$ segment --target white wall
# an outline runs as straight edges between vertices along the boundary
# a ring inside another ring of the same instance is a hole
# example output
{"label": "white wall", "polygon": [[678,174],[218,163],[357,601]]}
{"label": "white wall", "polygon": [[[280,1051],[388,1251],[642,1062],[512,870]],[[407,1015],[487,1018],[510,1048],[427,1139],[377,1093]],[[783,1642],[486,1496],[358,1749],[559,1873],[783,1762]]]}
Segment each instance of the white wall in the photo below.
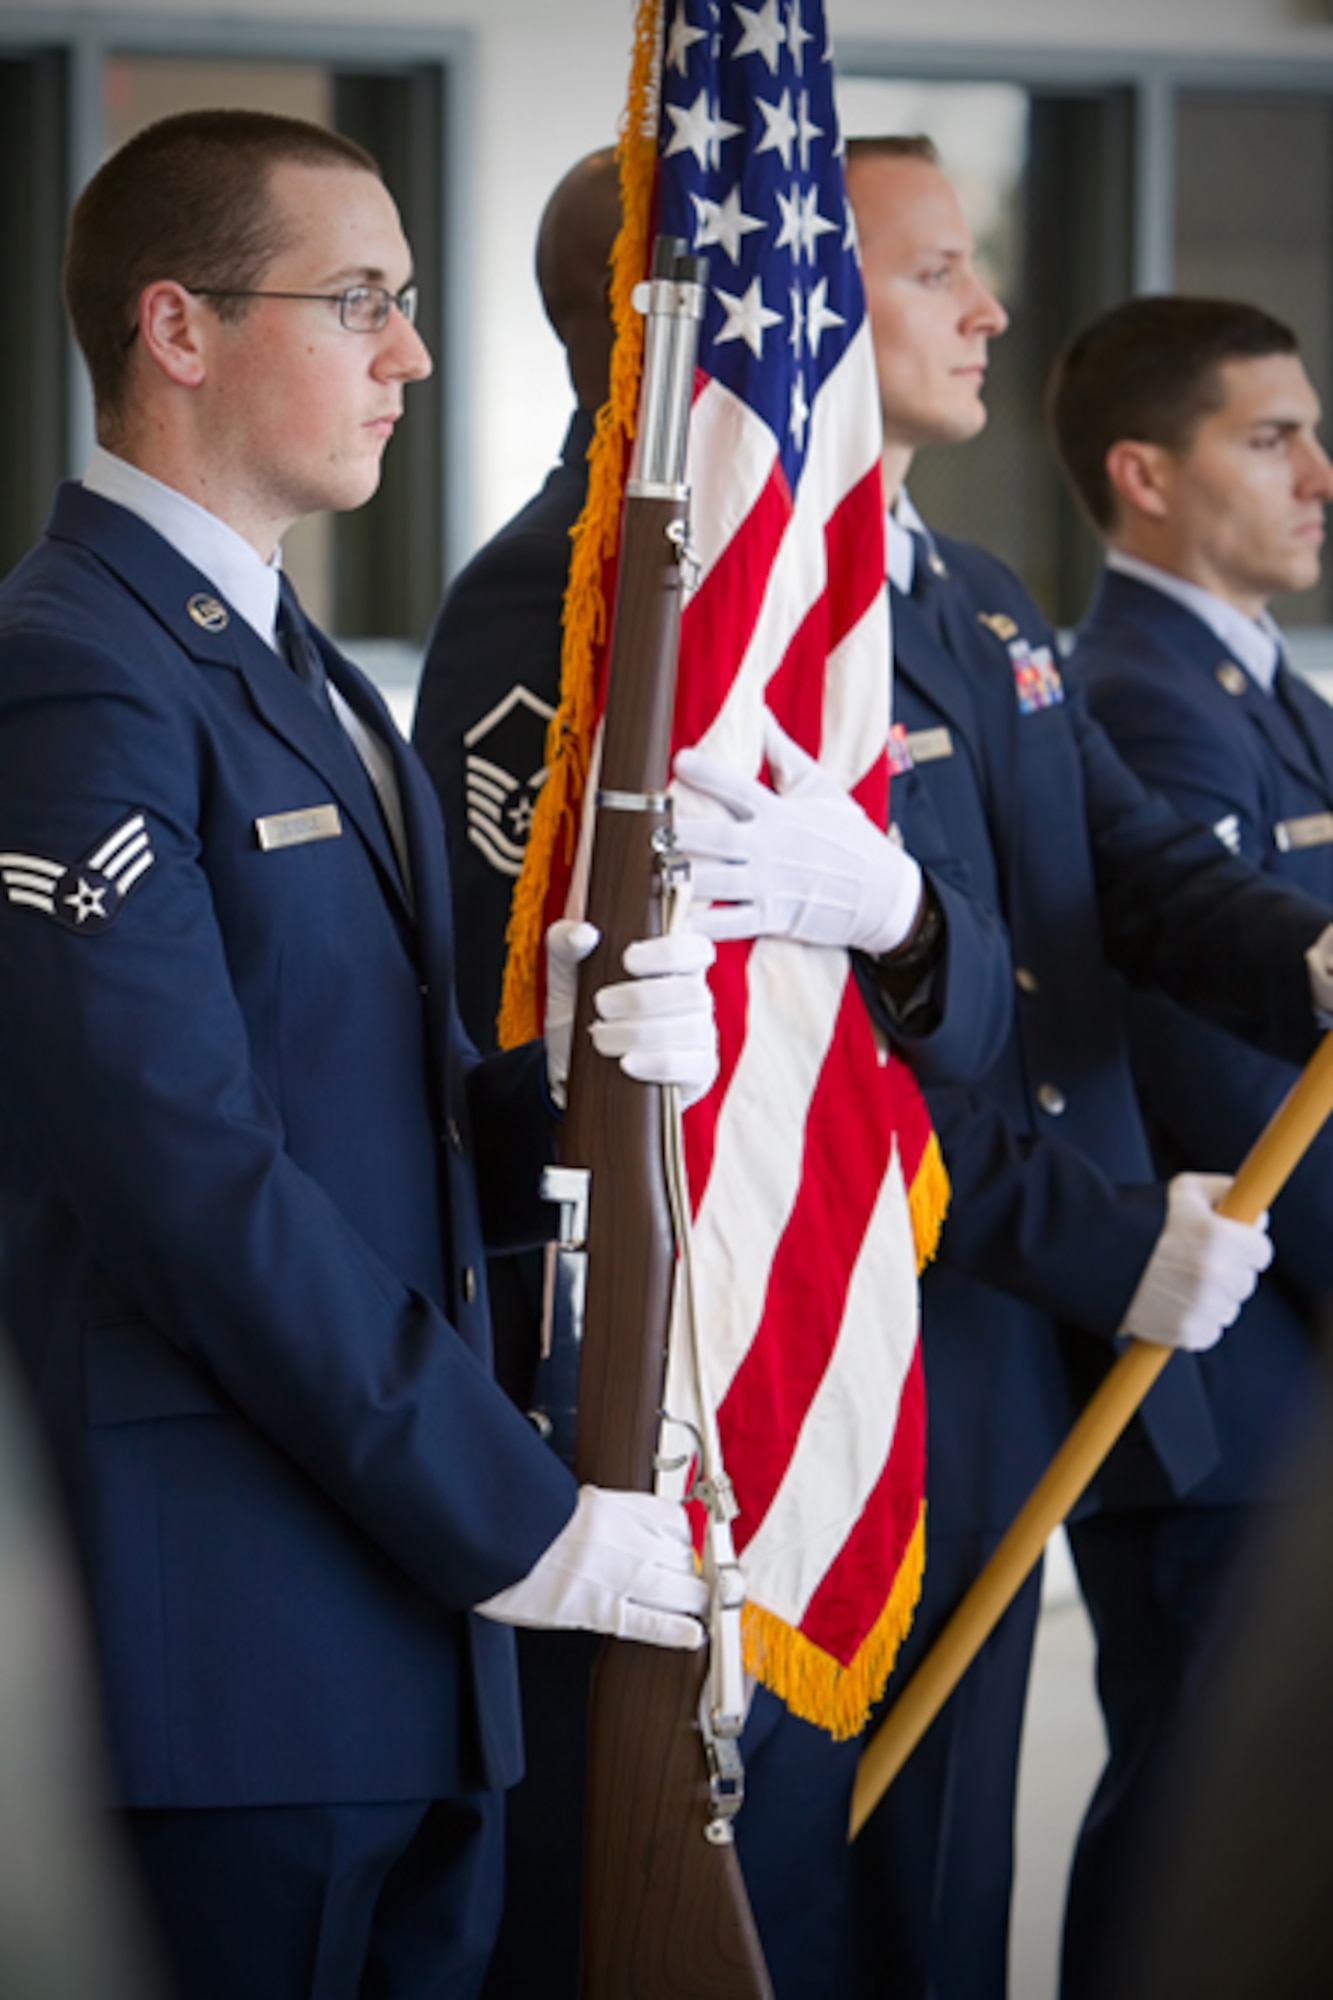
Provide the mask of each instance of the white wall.
{"label": "white wall", "polygon": [[[576,157],[615,134],[628,72],[633,0],[376,0],[373,22],[387,29],[467,29],[472,53],[467,188],[470,224],[470,499],[463,546],[482,540],[537,486],[555,454],[571,404],[560,352],[544,323],[531,274],[531,250],[538,217],[550,187]],[[986,50],[1170,52],[1333,61],[1333,27],[1320,0],[1116,0],[943,0],[909,6],[905,0],[828,0],[828,20],[836,42],[893,50],[909,70],[913,51],[978,46]],[[173,21],[219,21],[219,36],[246,22],[368,26],[367,0],[231,0],[224,23],[210,0],[135,7],[139,22],[161,15],[166,45]],[[126,10],[114,0],[84,0],[84,14],[123,19]]]}

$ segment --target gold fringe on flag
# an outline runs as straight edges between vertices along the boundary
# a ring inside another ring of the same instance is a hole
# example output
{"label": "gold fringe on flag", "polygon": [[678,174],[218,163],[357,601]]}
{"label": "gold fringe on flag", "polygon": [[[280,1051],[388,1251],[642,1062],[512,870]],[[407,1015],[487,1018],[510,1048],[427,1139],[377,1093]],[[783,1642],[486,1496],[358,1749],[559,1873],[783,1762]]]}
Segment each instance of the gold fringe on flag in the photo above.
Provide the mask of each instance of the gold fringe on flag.
{"label": "gold fringe on flag", "polygon": [[501,1047],[510,1048],[539,1035],[538,963],[547,915],[548,886],[560,841],[567,866],[574,853],[595,725],[597,660],[609,632],[604,580],[617,548],[628,446],[636,426],[644,324],[632,304],[633,287],[646,275],[655,177],[662,0],[638,0],[628,100],[617,147],[622,222],[612,251],[610,301],[614,332],[608,400],[598,412],[588,457],[589,475],[586,503],[571,533],[572,557],[563,610],[561,698],[546,735],[547,777],[538,796],[522,868],[515,886],[506,939],[508,949],[497,1030]]}
{"label": "gold fringe on flag", "polygon": [[883,1611],[848,1665],[844,1665],[776,1615],[748,1601],[742,1611],[745,1666],[795,1714],[829,1732],[838,1741],[858,1735],[883,1689],[913,1618],[921,1590],[925,1560],[925,1508],[923,1503]]}
{"label": "gold fringe on flag", "polygon": [[924,1269],[936,1252],[950,1196],[950,1185],[937,1136],[932,1130],[912,1180],[909,1192],[909,1202],[918,1272]]}

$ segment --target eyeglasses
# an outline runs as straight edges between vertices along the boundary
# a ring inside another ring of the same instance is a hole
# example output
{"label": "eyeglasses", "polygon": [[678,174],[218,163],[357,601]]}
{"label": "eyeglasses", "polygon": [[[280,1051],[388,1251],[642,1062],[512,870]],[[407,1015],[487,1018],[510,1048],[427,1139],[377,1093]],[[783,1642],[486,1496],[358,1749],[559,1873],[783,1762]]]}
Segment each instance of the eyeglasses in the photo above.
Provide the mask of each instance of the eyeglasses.
{"label": "eyeglasses", "polygon": [[313,294],[305,292],[187,287],[195,296],[210,298],[269,298],[320,301],[337,304],[341,326],[356,333],[377,333],[386,326],[391,308],[396,307],[410,326],[416,323],[420,289],[413,281],[395,294],[380,286],[355,285],[338,294]]}

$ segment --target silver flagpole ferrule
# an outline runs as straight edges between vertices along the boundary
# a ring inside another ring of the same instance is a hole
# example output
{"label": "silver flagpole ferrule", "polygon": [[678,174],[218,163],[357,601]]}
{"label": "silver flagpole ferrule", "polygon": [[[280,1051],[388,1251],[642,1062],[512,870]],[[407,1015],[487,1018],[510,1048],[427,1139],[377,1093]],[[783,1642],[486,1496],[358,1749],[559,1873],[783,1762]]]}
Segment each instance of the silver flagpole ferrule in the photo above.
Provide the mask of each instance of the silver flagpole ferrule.
{"label": "silver flagpole ferrule", "polygon": [[706,304],[707,259],[691,254],[683,239],[661,236],[655,242],[651,278],[635,287],[633,302],[646,318],[638,428],[627,488],[628,494],[681,497],[694,371],[700,327]]}

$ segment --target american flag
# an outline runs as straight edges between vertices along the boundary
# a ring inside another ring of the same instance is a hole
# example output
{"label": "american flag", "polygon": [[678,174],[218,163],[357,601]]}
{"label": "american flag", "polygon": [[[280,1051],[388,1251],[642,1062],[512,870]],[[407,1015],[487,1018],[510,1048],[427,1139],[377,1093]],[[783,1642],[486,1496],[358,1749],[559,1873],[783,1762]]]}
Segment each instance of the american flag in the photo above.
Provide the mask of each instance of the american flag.
{"label": "american flag", "polygon": [[[639,260],[652,227],[708,256],[709,276],[688,453],[692,538],[701,576],[682,618],[675,737],[759,775],[763,708],[848,788],[879,825],[887,822],[890,667],[877,390],[834,107],[831,54],[820,0],[639,0],[636,73],[622,146],[623,252]],[[746,1664],[797,1712],[843,1736],[857,1731],[885,1681],[917,1600],[923,1560],[924,1402],[918,1339],[917,1263],[933,1246],[947,1190],[937,1148],[910,1072],[877,1042],[845,952],[765,939],[721,946],[714,979],[723,1065],[716,1089],[685,1118],[699,1312],[724,1458],[741,1510],[733,1529],[747,1584]],[[588,707],[569,686],[580,587],[599,572],[585,535],[566,608],[566,695],[550,745],[563,756],[587,729]],[[557,759],[529,849],[551,843],[577,784]],[[599,476],[619,467],[622,440],[600,420],[588,509],[597,511]],[[690,1370],[672,1348],[665,1408],[691,1419]],[[638,139],[656,126],[656,172],[632,171]],[[626,315],[616,359],[634,332]]]}
{"label": "american flag", "polygon": [[[941,1173],[919,1097],[905,1068],[878,1048],[845,953],[774,940],[722,948],[716,983],[723,1062],[718,1088],[686,1121],[701,1318],[725,1461],[742,1507],[735,1538],[747,1581],[747,1663],[798,1711],[842,1734],[858,1727],[887,1674],[917,1595],[921,1567],[924,1427],[911,1186],[921,1176],[919,1209],[937,1212]],[[876,378],[842,166],[827,28],[818,0],[667,0],[661,73],[657,226],[710,258],[687,472],[701,582],[683,614],[675,736],[758,774],[763,707],[840,779],[879,824],[886,824],[890,669]],[[672,1370],[666,1407],[683,1407],[687,1391]]]}

